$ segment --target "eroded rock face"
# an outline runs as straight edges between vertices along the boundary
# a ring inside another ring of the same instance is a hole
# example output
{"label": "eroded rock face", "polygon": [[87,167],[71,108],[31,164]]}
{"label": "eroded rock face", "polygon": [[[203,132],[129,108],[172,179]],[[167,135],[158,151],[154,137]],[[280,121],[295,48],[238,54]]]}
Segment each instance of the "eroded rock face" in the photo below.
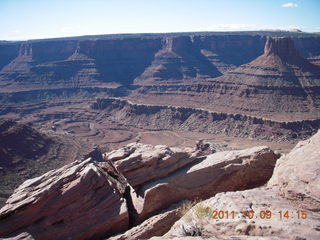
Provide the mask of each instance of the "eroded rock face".
{"label": "eroded rock face", "polygon": [[[320,97],[319,93],[320,85],[320,68],[301,56],[294,46],[294,39],[287,37],[268,37],[264,50],[264,53],[237,67],[233,67],[219,77],[205,77],[206,81],[184,82],[185,86],[174,84],[148,86],[131,93],[130,97],[132,100],[139,99],[139,103],[146,103],[156,105],[168,105],[198,108],[225,113],[239,113],[252,116],[263,117],[281,122],[311,119],[318,119],[320,110]],[[212,52],[206,49],[202,49],[207,57],[217,57],[217,52]]]}
{"label": "eroded rock face", "polygon": [[105,156],[106,160],[112,161],[117,169],[126,177],[131,186],[136,187],[156,179],[163,177],[195,160],[197,156],[201,153],[190,148],[183,149],[172,147],[170,148],[164,145],[150,146],[152,145],[146,145],[139,143],[132,143],[120,149],[109,152]]}
{"label": "eroded rock face", "polygon": [[[231,114],[220,112],[214,112],[196,108],[182,107],[178,107],[170,105],[161,105],[139,104],[118,98],[98,98],[90,107],[96,110],[100,110],[108,113],[108,117],[111,121],[120,122],[123,124],[133,126],[144,129],[153,130],[164,130],[162,129],[177,131],[197,131],[206,133],[223,134],[231,136],[277,141],[290,141],[311,136],[315,133],[320,126],[320,119],[316,118],[312,120],[291,121],[287,122],[270,120],[266,118],[255,117],[243,114]],[[286,104],[290,104],[289,100]]]}
{"label": "eroded rock face", "polygon": [[175,204],[168,209],[156,215],[151,217],[139,225],[129,230],[122,234],[109,238],[107,240],[129,240],[144,239],[148,239],[153,236],[161,236],[170,230],[171,226],[181,217],[179,211],[179,204]]}
{"label": "eroded rock face", "polygon": [[293,201],[300,205],[304,208],[316,211],[320,211],[320,148],[319,150],[320,142],[320,130],[319,132],[309,139],[298,143],[294,149],[288,154],[280,158],[277,162],[273,175],[268,184],[269,187],[275,187],[279,189],[280,195]]}
{"label": "eroded rock face", "polygon": [[294,43],[290,38],[283,37],[279,37],[277,38],[268,38],[266,43],[265,46],[264,53],[268,55],[269,54],[276,54],[283,57],[293,56],[297,56],[298,54],[299,53],[295,50]]}
{"label": "eroded rock face", "polygon": [[5,205],[0,211],[0,237],[6,237],[18,235],[23,232],[26,232],[36,239],[92,239],[110,235],[128,228],[129,217],[125,200],[122,196],[124,189],[121,183],[106,173],[89,159],[82,162],[76,161],[57,170],[53,170],[39,177],[25,181],[14,193],[8,200]]}
{"label": "eroded rock face", "polygon": [[142,220],[150,216],[154,213],[171,205],[172,203],[187,199],[192,200],[197,198],[204,199],[211,197],[220,192],[239,190],[250,188],[264,184],[271,176],[276,160],[279,156],[267,147],[256,147],[254,148],[238,151],[232,151],[220,152],[200,158],[188,165],[163,178],[144,185],[143,187],[132,194],[134,204],[139,215],[139,219]]}
{"label": "eroded rock face", "polygon": [[[167,234],[160,238],[154,238],[152,239],[182,238],[185,236],[197,235],[206,236],[219,236],[219,239],[228,239],[232,236],[240,236],[239,239],[250,239],[254,236],[263,239],[318,239],[320,238],[319,187],[319,166],[320,152],[318,149],[320,138],[320,132],[319,132],[308,140],[300,142],[290,153],[280,158],[277,163],[272,177],[268,183],[267,187],[258,188],[244,191],[219,193],[214,197],[199,203],[188,211],[186,215],[176,222]],[[213,219],[213,210],[223,211],[223,214]],[[255,213],[250,217],[244,215],[243,211],[252,211]],[[266,217],[266,211],[269,211],[269,218]],[[228,218],[225,211],[229,211]]]}
{"label": "eroded rock face", "polygon": [[[169,232],[162,239],[177,237],[190,236],[197,231],[203,236],[220,236],[230,240],[225,236],[238,236],[242,237],[249,236],[263,237],[281,239],[319,239],[320,235],[320,214],[315,212],[307,211],[305,220],[301,214],[302,209],[292,205],[287,201],[279,196],[276,190],[263,188],[244,191],[221,193],[212,198],[199,203],[190,210],[186,215],[176,222]],[[229,211],[228,219],[225,215],[222,219],[212,219],[213,215],[212,210],[225,211]],[[254,216],[252,220],[244,216],[243,211],[250,211],[254,210]],[[270,211],[272,214],[270,219],[263,219],[263,211]],[[288,210],[289,218],[280,218],[280,212],[285,213]],[[199,214],[206,208],[210,209],[207,215]],[[235,211],[234,217],[230,212]],[[300,214],[298,217],[298,210]]]}

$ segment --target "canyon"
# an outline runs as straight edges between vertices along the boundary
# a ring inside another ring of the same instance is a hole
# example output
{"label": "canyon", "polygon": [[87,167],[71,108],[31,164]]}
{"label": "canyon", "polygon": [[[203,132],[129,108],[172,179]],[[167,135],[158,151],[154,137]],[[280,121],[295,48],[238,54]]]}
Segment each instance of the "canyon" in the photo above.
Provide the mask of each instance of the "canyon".
{"label": "canyon", "polygon": [[[241,32],[237,33],[186,33],[107,35],[11,42],[1,41],[0,46],[0,102],[0,118],[14,120],[32,126],[36,129],[70,134],[87,140],[102,147],[114,148],[123,146],[130,142],[143,141],[148,144],[155,140],[152,136],[160,131],[160,135],[180,136],[178,146],[182,141],[185,146],[193,146],[196,140],[217,138],[223,144],[229,136],[237,143],[239,137],[249,144],[254,139],[286,144],[283,151],[287,151],[300,139],[304,139],[314,134],[319,127],[319,75],[320,37],[316,34],[285,32]],[[119,102],[128,103],[126,108],[121,107],[122,116],[110,116],[109,110],[119,108]],[[103,101],[114,106],[99,110],[97,104]],[[143,111],[155,122],[143,124],[148,119],[136,110]],[[133,121],[133,116],[140,116],[140,123]],[[187,137],[180,131],[193,134]],[[171,121],[166,125],[164,117]],[[161,122],[163,129],[156,125]],[[162,144],[161,139],[155,144]]]}
{"label": "canyon", "polygon": [[[319,238],[319,171],[320,85],[320,35],[300,32],[216,32],[145,34],[118,34],[21,41],[0,41],[0,191],[0,237],[6,239],[185,239],[204,239],[315,239]],[[276,214],[281,210],[308,214],[308,219],[298,219],[296,215],[287,221],[276,219],[248,219],[240,210],[259,212],[269,210]],[[213,208],[223,210],[239,210],[236,219],[210,219]]]}

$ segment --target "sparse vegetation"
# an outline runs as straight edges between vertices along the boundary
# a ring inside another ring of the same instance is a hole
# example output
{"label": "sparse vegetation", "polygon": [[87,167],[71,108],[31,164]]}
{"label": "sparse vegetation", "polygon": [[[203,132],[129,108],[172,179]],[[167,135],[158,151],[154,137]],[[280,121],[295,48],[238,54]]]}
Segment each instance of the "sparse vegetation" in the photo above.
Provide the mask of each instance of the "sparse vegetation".
{"label": "sparse vegetation", "polygon": [[191,201],[188,200],[183,203],[179,210],[179,213],[182,218],[193,206],[194,206],[198,203],[202,201],[201,199],[196,198],[195,200]]}
{"label": "sparse vegetation", "polygon": [[183,218],[186,224],[181,225],[181,227],[182,231],[185,236],[203,236],[203,228],[207,219],[209,218],[212,212],[211,208],[203,204],[201,199],[194,199],[196,200],[184,202],[179,210],[180,214]]}

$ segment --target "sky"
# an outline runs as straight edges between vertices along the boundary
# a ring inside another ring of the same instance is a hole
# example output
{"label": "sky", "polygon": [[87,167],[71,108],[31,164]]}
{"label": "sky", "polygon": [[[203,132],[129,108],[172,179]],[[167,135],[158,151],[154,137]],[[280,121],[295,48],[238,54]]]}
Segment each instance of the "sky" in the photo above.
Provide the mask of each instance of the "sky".
{"label": "sky", "polygon": [[81,0],[0,0],[0,40],[19,40],[87,35],[125,33],[150,33],[173,32],[216,31],[280,30],[288,30],[296,28],[306,32],[320,32],[320,0],[210,0]]}

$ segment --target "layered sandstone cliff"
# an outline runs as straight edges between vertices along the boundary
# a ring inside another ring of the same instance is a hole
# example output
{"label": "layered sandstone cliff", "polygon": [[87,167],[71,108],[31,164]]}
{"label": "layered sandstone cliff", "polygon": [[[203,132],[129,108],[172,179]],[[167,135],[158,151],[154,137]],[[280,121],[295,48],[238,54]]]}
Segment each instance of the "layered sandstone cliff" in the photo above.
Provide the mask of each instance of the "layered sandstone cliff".
{"label": "layered sandstone cliff", "polygon": [[[103,84],[113,82],[127,85],[135,82],[140,84],[161,83],[168,81],[180,81],[201,80],[219,76],[223,73],[240,65],[250,62],[262,53],[266,37],[266,33],[246,34],[194,34],[187,34],[132,36],[97,36],[79,38],[29,41],[12,43],[8,42],[0,43],[0,84],[7,86],[16,83],[14,87],[32,88],[66,86],[70,87],[85,86],[92,84]],[[317,37],[305,35],[296,35],[293,40],[298,43],[299,51],[305,57],[316,57],[320,55]]]}
{"label": "layered sandstone cliff", "polygon": [[141,103],[149,103],[161,105],[169,105],[184,106],[196,108],[204,108],[212,111],[245,114],[274,119],[281,121],[291,121],[309,119],[318,119],[320,112],[320,97],[319,93],[320,87],[320,68],[301,56],[295,48],[293,40],[285,37],[271,38],[269,37],[265,45],[264,53],[249,63],[240,66],[227,72],[222,76],[198,83],[192,83],[174,84],[145,86],[131,92],[130,99],[137,99]]}

